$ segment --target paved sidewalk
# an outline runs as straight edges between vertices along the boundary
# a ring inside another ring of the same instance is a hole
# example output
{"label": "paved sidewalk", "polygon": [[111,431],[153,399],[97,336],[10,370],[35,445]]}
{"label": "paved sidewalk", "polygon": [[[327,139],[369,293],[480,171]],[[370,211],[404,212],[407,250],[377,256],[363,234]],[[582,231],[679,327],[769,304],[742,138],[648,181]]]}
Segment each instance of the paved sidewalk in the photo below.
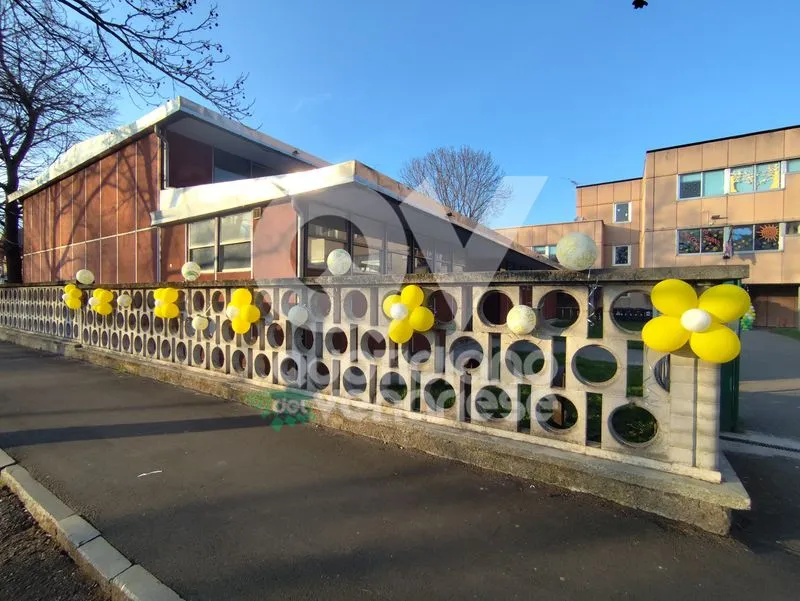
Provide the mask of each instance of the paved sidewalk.
{"label": "paved sidewalk", "polygon": [[749,485],[757,508],[737,530],[739,540],[715,537],[588,497],[481,471],[365,439],[306,425],[272,430],[253,409],[145,379],[0,343],[0,445],[67,503],[93,523],[113,545],[188,600],[345,599],[679,599],[796,599],[800,584],[800,559],[782,537],[797,539],[800,525],[796,502],[800,481],[800,460],[785,458],[780,470],[767,475],[751,456],[732,458]]}
{"label": "paved sidewalk", "polygon": [[800,341],[764,330],[753,330],[743,334],[742,341],[740,397],[740,417],[737,430],[786,439],[794,439],[800,442]]}

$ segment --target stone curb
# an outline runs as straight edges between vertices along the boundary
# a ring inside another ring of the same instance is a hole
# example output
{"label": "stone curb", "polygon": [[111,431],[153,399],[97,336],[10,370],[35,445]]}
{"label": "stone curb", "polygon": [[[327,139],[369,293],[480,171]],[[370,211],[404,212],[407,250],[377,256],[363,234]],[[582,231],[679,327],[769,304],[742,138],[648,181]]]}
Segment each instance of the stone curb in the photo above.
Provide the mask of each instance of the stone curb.
{"label": "stone curb", "polygon": [[[720,470],[723,475],[723,483],[711,483],[680,475],[629,464],[620,465],[608,460],[511,439],[500,439],[477,432],[470,432],[416,419],[390,421],[375,419],[375,410],[350,406],[346,416],[336,402],[318,394],[311,394],[309,398],[315,424],[364,436],[481,468],[588,494],[697,527],[715,534],[728,535],[732,523],[733,511],[751,509],[751,499],[724,456],[720,455]],[[24,346],[170,384],[247,405],[248,395],[265,389],[245,380],[218,373],[204,373],[84,346],[42,335],[0,328],[0,339]],[[364,419],[355,419],[360,413]]]}
{"label": "stone curb", "polygon": [[140,565],[135,565],[102,537],[101,533],[32,477],[29,472],[0,448],[0,483],[6,485],[21,501],[43,530],[52,536],[82,570],[91,576],[106,593],[110,595],[113,601],[182,601],[181,597],[158,580]]}

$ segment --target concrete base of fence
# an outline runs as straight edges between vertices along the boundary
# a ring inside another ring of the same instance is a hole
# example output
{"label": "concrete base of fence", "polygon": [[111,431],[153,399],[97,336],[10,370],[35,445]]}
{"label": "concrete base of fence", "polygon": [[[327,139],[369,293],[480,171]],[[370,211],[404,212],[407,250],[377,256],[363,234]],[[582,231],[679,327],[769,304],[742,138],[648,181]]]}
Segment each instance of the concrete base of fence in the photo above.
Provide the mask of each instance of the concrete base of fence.
{"label": "concrete base of fence", "polygon": [[[624,505],[690,524],[715,534],[728,534],[733,511],[750,509],[750,497],[724,456],[720,457],[720,470],[724,478],[719,484],[648,468],[546,447],[530,442],[492,436],[488,434],[460,429],[402,415],[389,408],[338,402],[325,395],[309,393],[307,405],[313,412],[313,423],[366,436],[476,466],[597,496]],[[54,353],[177,385],[237,402],[245,402],[248,396],[266,389],[239,377],[190,369],[132,357],[88,347],[41,335],[0,327],[0,340]]]}

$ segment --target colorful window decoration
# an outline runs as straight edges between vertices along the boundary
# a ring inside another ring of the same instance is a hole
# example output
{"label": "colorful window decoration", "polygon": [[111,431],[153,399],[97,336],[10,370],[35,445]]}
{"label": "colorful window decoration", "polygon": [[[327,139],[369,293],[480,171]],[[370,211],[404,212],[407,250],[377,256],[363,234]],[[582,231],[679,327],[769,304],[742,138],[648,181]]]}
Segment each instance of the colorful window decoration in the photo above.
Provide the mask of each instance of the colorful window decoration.
{"label": "colorful window decoration", "polygon": [[701,247],[701,228],[695,229],[679,230],[678,237],[678,254],[693,254],[700,253]]}
{"label": "colorful window decoration", "polygon": [[754,226],[755,233],[754,250],[778,250],[780,245],[780,229],[778,223],[771,223],[769,224],[760,224]]}
{"label": "colorful window decoration", "polygon": [[724,228],[702,228],[702,253],[715,253],[722,252],[724,243]]}
{"label": "colorful window decoration", "polygon": [[733,227],[731,233],[732,245],[734,252],[743,252],[752,251],[754,247],[753,225],[749,225],[747,226],[739,226]]}

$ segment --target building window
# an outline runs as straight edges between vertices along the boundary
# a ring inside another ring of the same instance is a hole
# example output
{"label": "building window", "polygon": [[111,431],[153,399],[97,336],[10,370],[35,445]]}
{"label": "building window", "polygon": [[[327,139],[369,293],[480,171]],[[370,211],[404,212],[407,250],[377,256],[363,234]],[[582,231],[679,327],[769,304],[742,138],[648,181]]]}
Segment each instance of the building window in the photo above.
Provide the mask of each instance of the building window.
{"label": "building window", "polygon": [[532,246],[531,250],[548,258],[552,260],[557,260],[556,255],[556,245],[542,245],[538,246]]}
{"label": "building window", "polygon": [[719,227],[717,228],[697,228],[681,230],[678,231],[678,254],[722,253],[724,245],[724,228]]}
{"label": "building window", "polygon": [[614,203],[614,223],[631,223],[631,202],[622,202],[620,203]]}
{"label": "building window", "polygon": [[698,198],[708,196],[719,196],[724,194],[725,180],[725,170],[715,170],[699,173],[684,174],[679,176],[679,199],[683,199]]}
{"label": "building window", "polygon": [[343,217],[327,215],[314,218],[306,224],[307,237],[306,276],[320,276],[327,270],[327,257],[333,250],[340,249],[348,250],[348,221]]}
{"label": "building window", "polygon": [[757,192],[783,188],[782,172],[792,169],[800,170],[800,164],[792,165],[793,161],[775,161],[773,162],[740,166],[726,169],[678,175],[678,196],[680,200],[729,194]]}
{"label": "building window", "polygon": [[251,265],[252,213],[248,212],[225,216],[220,218],[219,239],[219,260],[218,271],[234,271],[249,270]]}
{"label": "building window", "polygon": [[203,272],[214,272],[216,255],[215,249],[216,241],[216,219],[210,219],[196,222],[189,223],[189,260],[199,264]]}
{"label": "building window", "polygon": [[213,155],[214,168],[213,181],[215,183],[251,178],[251,161],[216,148],[214,148]]}
{"label": "building window", "polygon": [[699,228],[678,230],[678,254],[714,254],[723,253],[728,239],[732,253],[772,250],[780,250],[781,240],[781,229],[780,224],[774,223],[763,224],[734,226],[727,228]]}
{"label": "building window", "polygon": [[792,159],[787,161],[786,162],[786,173],[795,173],[800,172],[800,159]]}
{"label": "building window", "polygon": [[382,273],[384,237],[384,228],[382,224],[365,218],[359,218],[358,225],[352,224],[353,242],[353,273]]}
{"label": "building window", "polygon": [[631,249],[630,245],[624,245],[620,246],[612,246],[613,255],[612,260],[614,266],[627,266],[631,265]]}
{"label": "building window", "polygon": [[250,270],[251,264],[252,212],[246,212],[189,223],[189,259],[199,264],[203,272],[242,271]]}

